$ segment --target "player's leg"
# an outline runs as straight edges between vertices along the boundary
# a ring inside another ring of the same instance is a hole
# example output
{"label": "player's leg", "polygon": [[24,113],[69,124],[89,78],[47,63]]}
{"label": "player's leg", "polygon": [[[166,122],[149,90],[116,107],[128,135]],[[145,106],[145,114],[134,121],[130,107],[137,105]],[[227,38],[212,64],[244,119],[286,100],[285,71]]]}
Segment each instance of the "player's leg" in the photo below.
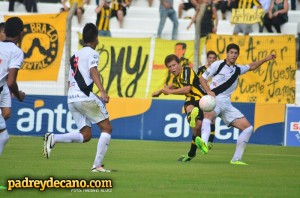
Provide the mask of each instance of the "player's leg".
{"label": "player's leg", "polygon": [[10,117],[11,113],[11,95],[8,87],[6,83],[2,88],[0,96],[0,105],[1,109],[0,114],[0,155],[1,155],[3,150],[9,139],[9,135],[7,130],[6,128],[6,124],[5,120],[6,120]]}
{"label": "player's leg", "polygon": [[237,140],[236,149],[233,157],[231,161],[231,164],[246,165],[248,165],[242,161],[242,156],[243,158],[244,151],[252,134],[253,130],[253,127],[248,121],[245,117],[241,117],[243,118],[236,119],[231,125],[236,128],[237,128],[242,131]]}
{"label": "player's leg", "polygon": [[210,128],[211,126],[210,134],[208,142],[208,148],[209,150],[213,148],[213,144],[212,144],[214,140],[215,136],[215,125],[214,120],[212,124],[211,122]]}
{"label": "player's leg", "polygon": [[0,155],[1,155],[3,150],[9,139],[9,135],[6,129],[6,124],[4,119],[2,115],[0,113]]}

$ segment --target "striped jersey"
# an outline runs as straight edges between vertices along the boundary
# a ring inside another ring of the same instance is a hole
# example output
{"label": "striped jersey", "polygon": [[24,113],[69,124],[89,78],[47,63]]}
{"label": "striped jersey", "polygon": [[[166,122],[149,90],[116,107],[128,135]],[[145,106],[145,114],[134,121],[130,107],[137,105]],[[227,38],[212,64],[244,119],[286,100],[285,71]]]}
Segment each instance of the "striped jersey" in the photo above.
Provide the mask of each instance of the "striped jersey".
{"label": "striped jersey", "polygon": [[254,7],[255,6],[257,7],[262,5],[261,4],[259,1],[260,0],[236,0],[238,1],[237,6],[237,8],[242,9],[250,9]]}
{"label": "striped jersey", "polygon": [[90,69],[94,67],[98,67],[99,55],[95,50],[90,47],[86,46],[87,47],[84,47],[78,51],[71,57],[70,62],[69,79],[68,102],[69,103],[81,101],[85,101],[94,100],[96,96],[92,93],[93,84],[94,84],[93,80],[91,77],[90,73]]}
{"label": "striped jersey", "polygon": [[221,96],[230,97],[237,85],[239,75],[241,75],[249,71],[250,67],[249,65],[243,65],[245,66],[240,65],[228,66],[225,61],[226,60],[220,60],[212,63],[210,67],[203,73],[202,77],[208,81],[211,78],[210,88],[216,95]]}
{"label": "striped jersey", "polygon": [[204,90],[200,88],[200,82],[198,77],[194,71],[191,68],[187,67],[183,67],[182,71],[178,76],[174,77],[173,81],[173,85],[178,88],[181,88],[185,86],[191,86],[191,90],[188,94],[184,95],[186,96],[186,101],[196,100],[200,100],[200,98],[206,94]]}
{"label": "striped jersey", "polygon": [[110,30],[109,23],[109,22],[111,15],[111,11],[112,11],[110,7],[102,7],[102,8],[98,14],[97,17],[97,21],[96,23],[98,30],[102,30],[106,31]]}
{"label": "striped jersey", "polygon": [[[112,9],[115,10],[121,10],[123,8],[122,3],[123,0],[112,0]],[[124,0],[124,3],[127,5],[129,2],[129,0]]]}

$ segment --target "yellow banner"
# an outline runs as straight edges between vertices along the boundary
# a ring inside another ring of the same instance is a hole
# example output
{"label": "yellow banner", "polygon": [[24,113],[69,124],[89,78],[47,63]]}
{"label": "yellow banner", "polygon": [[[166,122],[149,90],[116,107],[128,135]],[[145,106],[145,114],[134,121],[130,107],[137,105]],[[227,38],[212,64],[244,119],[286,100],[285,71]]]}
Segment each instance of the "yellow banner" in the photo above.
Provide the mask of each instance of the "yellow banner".
{"label": "yellow banner", "polygon": [[231,17],[230,22],[234,24],[253,24],[258,23],[263,24],[262,19],[265,13],[263,9],[232,9],[232,13]]}
{"label": "yellow banner", "polygon": [[[171,85],[173,77],[169,72],[164,63],[165,57],[170,54],[175,54],[182,60],[181,63],[193,68],[194,54],[194,41],[177,41],[169,40],[155,39],[155,47],[153,64],[152,77],[150,91],[151,93],[160,89],[166,84]],[[168,96],[161,95],[160,98],[163,99],[179,99],[181,100],[185,98],[185,96],[179,95],[166,95]]]}
{"label": "yellow banner", "polygon": [[260,60],[272,53],[276,54],[277,58],[273,61],[269,61],[256,70],[252,71],[240,76],[237,88],[232,96],[232,102],[247,102],[266,103],[287,104],[291,104],[295,103],[295,84],[296,62],[296,44],[294,35],[270,36],[252,36],[210,35],[207,41],[206,49],[215,51],[220,59],[226,59],[226,46],[230,43],[237,43],[240,47],[240,54],[236,64],[248,64],[254,61]]}
{"label": "yellow banner", "polygon": [[[24,53],[24,61],[21,69],[18,76],[18,81],[57,81],[58,73],[60,66],[62,54],[64,46],[66,29],[66,20],[67,12],[64,12],[60,14],[49,14],[29,15],[25,15],[19,16],[22,20],[24,24],[24,30],[23,37],[20,43],[20,47]],[[6,21],[11,16],[5,16]]]}
{"label": "yellow banner", "polygon": [[[133,98],[146,98],[148,93],[147,87],[149,87],[150,80],[149,72],[149,68],[150,38],[119,38],[103,37],[99,37],[99,43],[96,49],[99,53],[100,58],[99,65],[99,72],[103,82],[105,88],[110,97],[114,97],[116,98],[120,97]],[[98,92],[97,86],[94,86],[94,92]],[[83,37],[79,32],[79,38]],[[81,47],[79,43],[79,48]]]}

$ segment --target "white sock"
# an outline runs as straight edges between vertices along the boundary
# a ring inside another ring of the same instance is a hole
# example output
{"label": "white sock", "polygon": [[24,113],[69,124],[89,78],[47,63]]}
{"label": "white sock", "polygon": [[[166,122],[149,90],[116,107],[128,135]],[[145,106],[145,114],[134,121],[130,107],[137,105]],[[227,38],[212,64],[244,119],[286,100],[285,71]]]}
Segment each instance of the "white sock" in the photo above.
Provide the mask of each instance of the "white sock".
{"label": "white sock", "polygon": [[71,133],[61,134],[54,134],[54,140],[53,144],[60,142],[69,143],[73,143],[77,142],[78,143],[82,143],[84,139],[82,134],[79,132],[69,132]]}
{"label": "white sock", "polygon": [[253,130],[253,126],[251,126],[243,130],[241,134],[239,136],[237,142],[236,149],[234,155],[232,159],[232,161],[242,160],[242,157],[246,146],[249,140]]}
{"label": "white sock", "polygon": [[202,122],[201,135],[201,137],[206,144],[208,143],[209,138],[211,130],[211,120],[210,120],[206,118],[204,118]]}
{"label": "white sock", "polygon": [[0,155],[1,155],[4,148],[9,139],[9,135],[6,129],[0,133]]}
{"label": "white sock", "polygon": [[93,168],[96,167],[103,165],[102,162],[107,151],[108,147],[111,137],[110,133],[102,132],[99,139],[97,147],[97,150],[94,163],[93,166]]}

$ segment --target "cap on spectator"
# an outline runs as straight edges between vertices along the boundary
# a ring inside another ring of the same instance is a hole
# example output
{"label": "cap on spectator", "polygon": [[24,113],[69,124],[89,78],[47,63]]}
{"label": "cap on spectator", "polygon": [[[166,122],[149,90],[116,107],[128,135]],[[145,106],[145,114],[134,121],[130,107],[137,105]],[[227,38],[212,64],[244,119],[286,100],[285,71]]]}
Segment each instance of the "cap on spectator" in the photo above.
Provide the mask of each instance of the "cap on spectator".
{"label": "cap on spectator", "polygon": [[15,37],[19,35],[23,30],[23,24],[22,20],[18,17],[12,17],[8,19],[7,20],[5,23],[5,31],[6,37]]}

